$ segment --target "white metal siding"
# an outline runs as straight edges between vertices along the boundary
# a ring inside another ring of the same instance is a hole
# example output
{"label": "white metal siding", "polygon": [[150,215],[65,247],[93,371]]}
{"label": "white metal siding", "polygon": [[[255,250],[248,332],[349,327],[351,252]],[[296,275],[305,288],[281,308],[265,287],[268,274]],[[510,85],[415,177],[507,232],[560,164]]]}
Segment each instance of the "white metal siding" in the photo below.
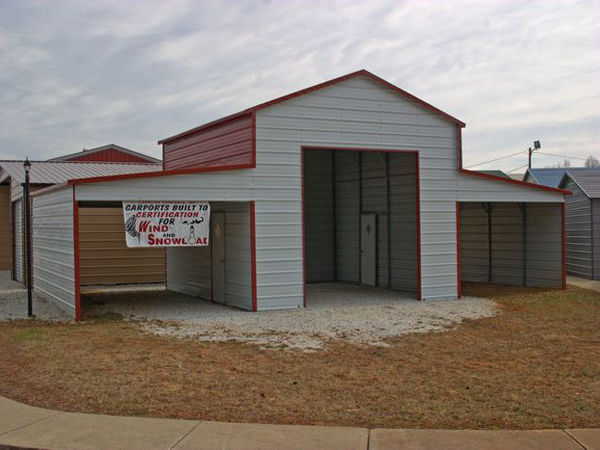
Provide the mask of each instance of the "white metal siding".
{"label": "white metal siding", "polygon": [[[273,211],[283,207],[296,217],[301,217],[300,157],[300,145],[416,150],[420,152],[422,253],[422,295],[424,299],[453,298],[457,295],[455,221],[455,209],[457,169],[457,126],[367,78],[357,77],[265,109],[257,113],[257,161],[259,165],[256,174],[259,179],[269,172],[268,182],[275,191],[285,188],[294,200],[281,204],[276,201],[257,202],[257,213],[266,208]],[[292,302],[300,292],[301,279],[294,273],[284,280],[285,286],[273,286],[259,278],[259,296],[263,305],[270,307],[280,307]],[[259,249],[272,248],[269,228],[265,222],[257,230],[257,244]],[[293,237],[293,249],[301,250],[301,235]],[[301,254],[298,250],[296,270],[301,270]],[[259,254],[259,258],[273,257],[269,252],[264,256]]]}
{"label": "white metal siding", "polygon": [[513,183],[503,181],[486,179],[475,176],[458,173],[458,179],[457,200],[465,202],[473,201],[494,202],[544,202],[555,203],[564,201],[564,195],[559,192],[555,192],[541,189],[537,189]]}
{"label": "white metal siding", "polygon": [[[248,310],[252,310],[252,278],[250,232],[250,209],[248,203],[237,203],[229,204],[215,201],[211,206],[211,212],[225,212],[225,304]],[[212,300],[211,253],[210,246],[190,248],[167,248],[167,289],[208,300]]]}
{"label": "white metal siding", "polygon": [[166,248],[166,289],[209,300],[211,299],[211,258],[210,247],[177,248],[177,247]]}
{"label": "white metal siding", "polygon": [[74,254],[73,192],[71,188],[67,188],[47,194],[33,197],[33,283],[35,292],[54,302],[75,317],[76,293],[75,283]]}
{"label": "white metal siding", "polygon": [[567,273],[570,275],[591,279],[593,267],[592,264],[592,247],[593,243],[592,234],[592,210],[591,201],[574,181],[570,179],[563,187],[572,191],[572,195],[565,197],[566,209],[565,213],[566,219],[566,242],[567,264]]}

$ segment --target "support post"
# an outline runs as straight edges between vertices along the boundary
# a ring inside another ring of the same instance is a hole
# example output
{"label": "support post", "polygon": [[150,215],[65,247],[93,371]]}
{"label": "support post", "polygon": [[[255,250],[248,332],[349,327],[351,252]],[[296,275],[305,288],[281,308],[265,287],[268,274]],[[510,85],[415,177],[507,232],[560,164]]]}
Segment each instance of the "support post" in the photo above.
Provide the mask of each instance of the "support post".
{"label": "support post", "polygon": [[33,309],[32,305],[33,301],[32,297],[33,285],[32,268],[31,245],[31,212],[30,183],[30,177],[29,175],[31,164],[27,157],[24,165],[25,177],[24,196],[25,216],[26,238],[26,272],[27,294],[27,303],[28,317],[33,316]]}
{"label": "support post", "polygon": [[333,247],[333,282],[337,282],[337,227],[336,194],[336,165],[335,150],[331,150],[331,160],[332,168],[331,172],[332,182],[332,207],[333,237],[332,241]]}
{"label": "support post", "polygon": [[385,165],[386,187],[386,195],[387,233],[387,248],[388,278],[388,286],[391,290],[391,274],[392,270],[391,263],[391,254],[392,250],[391,245],[391,197],[390,181],[389,158],[389,152],[385,152]]}

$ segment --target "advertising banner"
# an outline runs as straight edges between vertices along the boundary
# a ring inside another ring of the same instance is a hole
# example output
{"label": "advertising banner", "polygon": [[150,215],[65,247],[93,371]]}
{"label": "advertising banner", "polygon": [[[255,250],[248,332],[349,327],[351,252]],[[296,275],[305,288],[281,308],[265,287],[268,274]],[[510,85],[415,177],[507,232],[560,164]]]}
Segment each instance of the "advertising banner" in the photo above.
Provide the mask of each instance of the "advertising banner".
{"label": "advertising banner", "polygon": [[208,246],[209,240],[210,206],[208,202],[188,202],[184,201],[172,202],[159,201],[127,202],[123,201],[123,213],[125,225],[126,242],[128,247],[181,247]]}

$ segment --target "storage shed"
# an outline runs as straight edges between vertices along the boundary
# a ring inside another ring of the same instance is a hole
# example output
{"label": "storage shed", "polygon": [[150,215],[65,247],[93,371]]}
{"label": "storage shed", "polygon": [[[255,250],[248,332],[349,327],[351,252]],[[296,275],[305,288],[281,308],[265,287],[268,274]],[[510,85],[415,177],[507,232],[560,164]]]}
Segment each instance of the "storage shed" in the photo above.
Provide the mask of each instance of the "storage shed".
{"label": "storage shed", "polygon": [[568,274],[573,276],[596,280],[600,280],[600,168],[588,168],[590,169],[566,170],[559,184],[562,188],[570,190],[574,194],[567,198],[566,205],[566,269]]}
{"label": "storage shed", "polygon": [[[126,251],[120,205],[103,204],[101,208],[90,208],[82,211],[81,224],[82,229],[81,248],[82,256],[81,285],[153,282],[164,282],[164,251],[160,249],[131,252]],[[24,183],[23,161],[0,161],[0,270],[11,270],[13,279],[20,282],[25,282],[25,247],[23,187]],[[95,176],[153,172],[161,169],[161,165],[153,164],[101,163],[32,161],[30,174],[31,192],[62,183],[70,179],[87,178]]]}
{"label": "storage shed", "polygon": [[[34,275],[34,287],[80,318],[80,210],[90,205],[128,201],[207,201],[211,203],[213,233],[210,247],[167,248],[167,289],[251,310],[289,309],[310,306],[305,284],[314,282],[355,283],[405,291],[422,300],[454,299],[461,296],[461,281],[491,281],[538,286],[564,286],[564,198],[566,191],[462,169],[462,130],[464,123],[367,71],[362,70],[253,107],[160,141],[163,147],[163,172],[72,180],[34,195],[34,262],[56,261]],[[216,225],[225,232],[214,240]]]}

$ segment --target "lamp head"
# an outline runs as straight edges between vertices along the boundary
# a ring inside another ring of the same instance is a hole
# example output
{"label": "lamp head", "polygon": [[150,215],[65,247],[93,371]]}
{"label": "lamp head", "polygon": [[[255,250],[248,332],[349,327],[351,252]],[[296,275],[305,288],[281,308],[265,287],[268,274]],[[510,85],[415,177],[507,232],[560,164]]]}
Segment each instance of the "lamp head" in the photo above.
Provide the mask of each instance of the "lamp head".
{"label": "lamp head", "polygon": [[539,140],[535,140],[537,141],[534,141],[534,147],[535,149],[539,149],[541,148],[541,144]]}
{"label": "lamp head", "polygon": [[31,162],[29,160],[27,156],[26,159],[23,165],[26,174],[29,174],[31,166]]}

